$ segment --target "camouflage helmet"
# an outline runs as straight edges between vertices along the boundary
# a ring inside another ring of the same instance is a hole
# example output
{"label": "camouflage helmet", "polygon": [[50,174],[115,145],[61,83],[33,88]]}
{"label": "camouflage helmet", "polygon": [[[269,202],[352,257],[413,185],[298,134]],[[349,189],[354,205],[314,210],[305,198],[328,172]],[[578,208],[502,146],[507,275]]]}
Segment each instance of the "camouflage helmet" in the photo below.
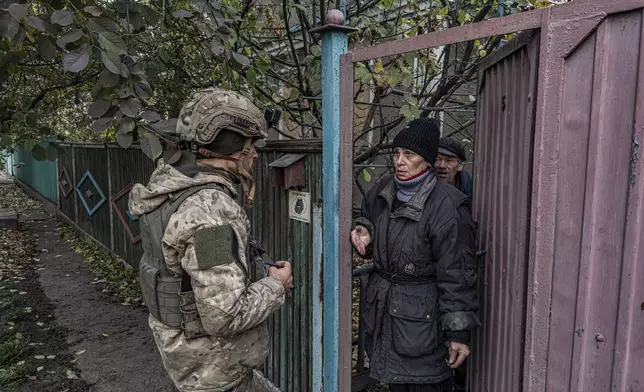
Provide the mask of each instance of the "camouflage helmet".
{"label": "camouflage helmet", "polygon": [[221,130],[236,132],[245,137],[263,139],[267,138],[267,123],[263,113],[250,100],[236,92],[217,88],[208,88],[196,92],[182,108],[179,115],[176,131],[181,140],[196,143],[200,145],[207,145],[213,142]]}

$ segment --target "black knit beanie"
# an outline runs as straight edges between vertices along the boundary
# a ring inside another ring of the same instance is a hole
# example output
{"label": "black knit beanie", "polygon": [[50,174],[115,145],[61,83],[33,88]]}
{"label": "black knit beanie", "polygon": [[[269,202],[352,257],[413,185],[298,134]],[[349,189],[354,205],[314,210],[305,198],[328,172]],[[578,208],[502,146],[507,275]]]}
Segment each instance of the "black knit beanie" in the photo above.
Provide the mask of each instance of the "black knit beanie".
{"label": "black knit beanie", "polygon": [[430,118],[419,118],[409,122],[407,126],[396,135],[393,142],[393,148],[402,148],[410,150],[423,157],[430,165],[434,165],[438,152],[438,145],[440,137],[440,132],[437,124],[435,120]]}

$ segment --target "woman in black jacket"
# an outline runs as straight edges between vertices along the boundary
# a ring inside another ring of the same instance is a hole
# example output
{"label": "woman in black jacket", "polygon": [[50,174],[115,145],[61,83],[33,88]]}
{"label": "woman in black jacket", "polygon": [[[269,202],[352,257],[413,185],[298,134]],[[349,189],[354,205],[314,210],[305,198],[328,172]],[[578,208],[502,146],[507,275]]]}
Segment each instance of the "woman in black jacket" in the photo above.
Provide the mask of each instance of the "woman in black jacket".
{"label": "woman in black jacket", "polygon": [[358,253],[364,258],[372,258],[376,269],[369,277],[364,308],[360,321],[364,325],[371,375],[375,379],[388,383],[391,391],[424,392],[452,392],[452,373],[470,353],[469,345],[470,331],[481,325],[477,316],[479,308],[476,285],[475,252],[475,226],[471,217],[469,199],[455,188],[437,178],[432,167],[437,155],[439,132],[434,119],[422,118],[410,122],[394,139],[395,157],[395,175],[384,178],[364,195],[361,211],[351,235],[351,240]]}

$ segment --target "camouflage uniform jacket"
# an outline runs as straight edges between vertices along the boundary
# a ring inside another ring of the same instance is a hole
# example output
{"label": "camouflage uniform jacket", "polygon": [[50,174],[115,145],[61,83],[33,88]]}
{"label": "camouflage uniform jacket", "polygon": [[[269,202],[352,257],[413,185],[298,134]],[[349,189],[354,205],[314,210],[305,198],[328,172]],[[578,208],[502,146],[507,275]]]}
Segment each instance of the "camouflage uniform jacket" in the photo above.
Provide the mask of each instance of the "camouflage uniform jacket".
{"label": "camouflage uniform jacket", "polygon": [[[250,226],[245,210],[230,196],[236,196],[236,191],[230,181],[223,176],[210,173],[200,173],[191,178],[160,161],[147,186],[136,184],[131,190],[129,207],[132,214],[139,216],[153,210],[167,200],[169,193],[204,184],[215,183],[223,185],[230,193],[214,189],[203,189],[186,199],[170,218],[163,236],[163,254],[169,270],[178,274],[183,270],[190,275],[198,311],[205,329],[209,336],[187,340],[180,329],[171,328],[150,316],[149,322],[165,368],[179,391],[200,391],[207,392],[224,391],[236,387],[255,369],[262,367],[268,352],[267,317],[282,306],[285,296],[285,291],[280,281],[272,277],[266,277],[254,283],[248,281],[246,272],[248,268],[245,251],[248,241]],[[203,252],[195,247],[197,234],[220,226],[231,225],[238,243],[237,260],[217,259],[218,252]]]}

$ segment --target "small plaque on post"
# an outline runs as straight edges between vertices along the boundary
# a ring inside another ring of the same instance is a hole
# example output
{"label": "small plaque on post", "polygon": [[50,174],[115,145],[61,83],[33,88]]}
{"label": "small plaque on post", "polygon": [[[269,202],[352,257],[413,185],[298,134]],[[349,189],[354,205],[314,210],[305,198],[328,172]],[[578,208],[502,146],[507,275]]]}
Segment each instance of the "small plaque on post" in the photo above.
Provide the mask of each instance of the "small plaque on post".
{"label": "small plaque on post", "polygon": [[310,193],[306,192],[294,191],[290,190],[288,199],[289,205],[289,212],[290,218],[299,221],[306,223],[310,223]]}

